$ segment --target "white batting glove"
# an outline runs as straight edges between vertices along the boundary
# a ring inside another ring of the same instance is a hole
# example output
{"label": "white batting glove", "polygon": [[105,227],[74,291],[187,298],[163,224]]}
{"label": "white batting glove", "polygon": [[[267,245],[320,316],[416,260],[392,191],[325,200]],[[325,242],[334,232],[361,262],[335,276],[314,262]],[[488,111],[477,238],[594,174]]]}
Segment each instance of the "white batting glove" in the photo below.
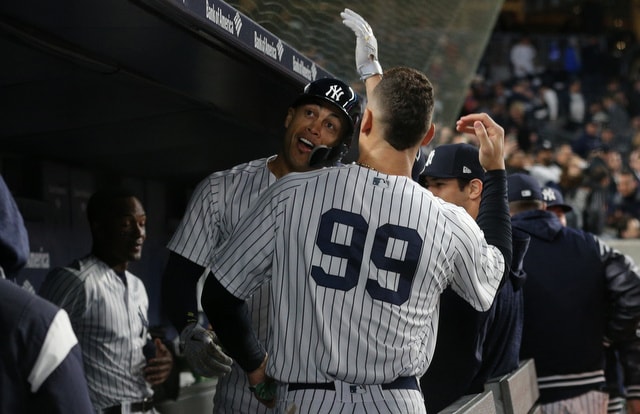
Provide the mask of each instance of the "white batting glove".
{"label": "white batting glove", "polygon": [[369,24],[357,13],[347,8],[340,14],[343,20],[343,24],[353,30],[356,35],[356,46],[355,55],[357,71],[363,81],[372,76],[377,75],[382,75],[383,71],[378,59],[378,48],[377,41]]}
{"label": "white batting glove", "polygon": [[224,353],[214,332],[206,329],[196,323],[191,323],[184,328],[180,335],[180,343],[182,354],[185,358],[195,374],[199,376],[208,377],[223,376],[231,371],[232,359]]}

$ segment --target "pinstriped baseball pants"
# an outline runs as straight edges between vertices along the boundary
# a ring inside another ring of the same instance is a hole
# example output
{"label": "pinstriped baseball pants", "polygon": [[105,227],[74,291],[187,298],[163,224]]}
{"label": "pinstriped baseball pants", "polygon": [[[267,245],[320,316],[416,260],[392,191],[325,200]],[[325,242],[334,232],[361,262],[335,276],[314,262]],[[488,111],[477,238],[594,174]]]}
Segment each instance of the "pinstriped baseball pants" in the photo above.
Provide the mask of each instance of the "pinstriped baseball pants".
{"label": "pinstriped baseball pants", "polygon": [[558,401],[551,403],[541,405],[542,414],[607,414],[607,410],[609,397],[608,394],[600,391],[592,391],[570,399]]}
{"label": "pinstriped baseball pants", "polygon": [[286,384],[280,385],[278,391],[279,399],[275,412],[283,414],[329,414],[333,413],[350,414],[426,414],[426,410],[424,400],[420,391],[411,389],[396,389],[384,390],[378,385],[354,385],[336,381],[336,390],[308,389],[304,390],[288,391]]}

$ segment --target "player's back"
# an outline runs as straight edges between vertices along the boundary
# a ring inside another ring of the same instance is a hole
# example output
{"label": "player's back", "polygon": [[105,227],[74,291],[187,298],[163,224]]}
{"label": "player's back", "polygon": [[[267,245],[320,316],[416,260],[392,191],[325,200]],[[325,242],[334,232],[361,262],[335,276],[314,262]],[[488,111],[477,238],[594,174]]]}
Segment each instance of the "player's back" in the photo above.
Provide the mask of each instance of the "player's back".
{"label": "player's back", "polygon": [[474,220],[462,209],[437,198],[408,178],[383,174],[355,165],[300,174],[291,174],[276,183],[248,216],[248,221],[225,248],[233,252],[243,240],[252,240],[252,254],[229,253],[223,259],[237,261],[234,273],[244,275],[224,284],[239,296],[247,295],[261,282],[262,274],[272,275],[272,296],[276,327],[269,342],[271,348],[268,372],[283,381],[326,382],[335,379],[358,384],[376,384],[388,382],[400,376],[422,375],[433,351],[439,294],[449,282],[479,309],[489,308],[503,271],[502,257],[497,249],[487,246]]}

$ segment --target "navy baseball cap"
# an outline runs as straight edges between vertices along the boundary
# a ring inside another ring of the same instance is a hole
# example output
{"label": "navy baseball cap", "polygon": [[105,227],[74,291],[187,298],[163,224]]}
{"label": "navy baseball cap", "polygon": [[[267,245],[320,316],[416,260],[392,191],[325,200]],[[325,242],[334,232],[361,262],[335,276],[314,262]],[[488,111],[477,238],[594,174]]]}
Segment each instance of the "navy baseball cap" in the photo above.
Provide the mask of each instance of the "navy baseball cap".
{"label": "navy baseball cap", "polygon": [[515,173],[507,176],[508,194],[508,202],[516,201],[535,200],[544,201],[540,184],[536,179],[527,174],[521,173]]}
{"label": "navy baseball cap", "polygon": [[421,175],[426,177],[443,178],[455,178],[472,179],[477,178],[482,180],[484,177],[484,170],[479,161],[479,152],[478,148],[469,144],[461,143],[459,144],[447,144],[441,145],[435,148],[429,153],[424,170]]}
{"label": "navy baseball cap", "polygon": [[426,157],[422,149],[419,149],[416,156],[412,169],[412,179],[419,183],[420,177],[424,170],[426,165]]}
{"label": "navy baseball cap", "polygon": [[571,206],[564,203],[563,197],[560,191],[553,187],[542,187],[542,195],[544,200],[547,204],[547,208],[550,207],[555,206],[561,209],[565,213],[574,210]]}

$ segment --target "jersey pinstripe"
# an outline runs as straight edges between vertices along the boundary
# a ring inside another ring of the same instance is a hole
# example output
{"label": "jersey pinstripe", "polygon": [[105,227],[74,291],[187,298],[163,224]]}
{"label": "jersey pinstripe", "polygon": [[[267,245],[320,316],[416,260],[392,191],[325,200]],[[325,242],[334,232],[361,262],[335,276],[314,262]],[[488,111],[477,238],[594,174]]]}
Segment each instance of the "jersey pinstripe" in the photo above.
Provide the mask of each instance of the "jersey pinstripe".
{"label": "jersey pinstripe", "polygon": [[[267,163],[272,157],[251,161],[228,170],[213,173],[200,182],[192,195],[181,223],[168,244],[170,250],[204,267],[210,264],[212,251],[216,248],[227,238],[242,215],[267,188],[277,180],[268,168]],[[253,414],[258,413],[267,413],[268,409],[258,401],[248,389],[248,382],[246,374],[235,362],[230,373],[218,379],[214,401],[214,412],[219,413]],[[260,340],[265,343],[267,335],[268,325],[269,285],[265,284],[248,302],[254,328]]]}
{"label": "jersey pinstripe", "polygon": [[39,294],[67,311],[81,348],[89,392],[93,404],[96,409],[101,409],[130,401],[139,401],[153,395],[152,388],[146,383],[142,369],[147,365],[142,349],[147,340],[148,326],[147,318],[148,298],[143,282],[138,278],[129,272],[125,272],[126,284],[106,263],[91,255],[76,261],[68,267],[54,269],[47,276],[40,290]]}
{"label": "jersey pinstripe", "polygon": [[487,245],[477,224],[462,208],[443,202],[408,178],[381,174],[355,164],[305,173],[291,173],[273,185],[245,216],[232,235],[216,254],[212,266],[212,272],[231,293],[240,298],[248,298],[265,281],[272,280],[271,312],[275,320],[267,342],[270,356],[266,372],[279,381],[314,383],[337,380],[355,384],[383,384],[401,376],[420,376],[425,372],[434,350],[440,292],[449,284],[477,310],[487,310],[491,304],[504,270],[504,258],[496,247]]}

